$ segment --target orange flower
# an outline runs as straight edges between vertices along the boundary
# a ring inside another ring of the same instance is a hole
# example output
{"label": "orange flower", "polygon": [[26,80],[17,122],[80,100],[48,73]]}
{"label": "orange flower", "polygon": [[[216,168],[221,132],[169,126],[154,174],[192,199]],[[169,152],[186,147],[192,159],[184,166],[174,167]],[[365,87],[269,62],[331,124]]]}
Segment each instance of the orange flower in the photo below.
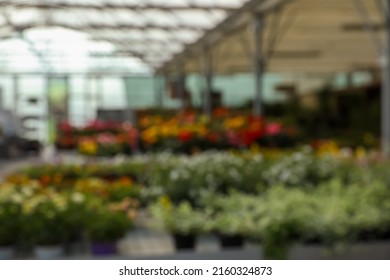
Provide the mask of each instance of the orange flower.
{"label": "orange flower", "polygon": [[119,181],[120,183],[125,184],[129,184],[127,185],[133,184],[133,180],[129,177],[127,176],[123,176],[125,177],[121,177]]}
{"label": "orange flower", "polygon": [[118,134],[117,136],[116,134],[116,142],[120,144],[121,144],[125,143],[127,138],[126,136],[122,134]]}
{"label": "orange flower", "polygon": [[151,122],[149,118],[148,117],[144,117],[142,118],[141,118],[139,122],[142,128],[143,126],[144,128],[150,125]]}
{"label": "orange flower", "polygon": [[217,118],[221,118],[228,117],[229,113],[229,110],[226,108],[221,107],[219,108],[214,109],[213,114],[213,116]]}
{"label": "orange flower", "polygon": [[45,175],[41,177],[40,180],[40,181],[42,185],[46,185],[50,183],[51,179],[48,175]]}

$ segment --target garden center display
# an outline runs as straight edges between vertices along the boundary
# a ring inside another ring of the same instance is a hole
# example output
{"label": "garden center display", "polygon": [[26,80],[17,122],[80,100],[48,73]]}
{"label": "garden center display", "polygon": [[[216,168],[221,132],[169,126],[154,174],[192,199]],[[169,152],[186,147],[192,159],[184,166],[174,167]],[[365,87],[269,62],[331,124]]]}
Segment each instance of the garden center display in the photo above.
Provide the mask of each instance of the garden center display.
{"label": "garden center display", "polygon": [[[177,155],[170,153],[141,155],[130,158],[121,163],[73,165],[49,165],[30,167],[10,175],[0,188],[0,218],[8,222],[0,225],[0,242],[4,257],[12,250],[18,255],[33,249],[39,258],[39,249],[50,248],[55,252],[54,258],[64,254],[64,245],[81,240],[89,242],[92,253],[97,255],[118,253],[115,243],[137,226],[134,220],[140,208],[151,216],[150,228],[154,230],[162,229],[171,234],[178,250],[194,248],[198,237],[205,234],[213,234],[219,237],[222,247],[241,247],[244,240],[256,243],[262,248],[262,258],[289,258],[295,245],[317,245],[329,251],[316,256],[337,256],[355,244],[368,244],[386,241],[390,238],[390,199],[388,169],[389,165],[375,158],[347,155],[341,151],[337,154],[316,153],[309,147],[291,152],[266,153],[250,152],[209,152],[192,155]],[[9,232],[19,232],[17,236]]]}

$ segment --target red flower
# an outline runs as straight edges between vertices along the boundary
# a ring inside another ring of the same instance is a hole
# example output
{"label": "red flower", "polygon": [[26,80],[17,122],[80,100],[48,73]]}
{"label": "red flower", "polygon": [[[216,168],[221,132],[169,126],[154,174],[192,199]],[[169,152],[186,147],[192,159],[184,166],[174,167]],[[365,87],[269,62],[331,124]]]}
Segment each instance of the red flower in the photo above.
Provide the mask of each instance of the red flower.
{"label": "red flower", "polygon": [[103,130],[105,127],[105,125],[103,121],[99,120],[93,120],[95,121],[91,121],[86,127],[86,129],[99,130]]}
{"label": "red flower", "polygon": [[264,117],[255,117],[251,116],[250,118],[249,116],[249,129],[253,131],[263,131],[265,126],[264,124],[265,122],[263,118]]}
{"label": "red flower", "polygon": [[182,131],[184,132],[181,132],[178,136],[179,139],[182,143],[190,141],[193,137],[193,134],[192,133],[187,131]]}
{"label": "red flower", "polygon": [[75,140],[72,136],[64,136],[59,139],[59,142],[62,147],[70,147],[74,146],[76,141]]}
{"label": "red flower", "polygon": [[137,129],[134,128],[128,131],[128,138],[129,144],[133,150],[135,150],[137,149],[138,141],[139,134]]}
{"label": "red flower", "polygon": [[215,143],[219,141],[220,140],[220,136],[219,134],[215,132],[212,132],[207,135],[207,140],[210,142]]}
{"label": "red flower", "polygon": [[73,130],[73,127],[67,122],[61,122],[59,125],[59,129],[63,132],[65,133],[70,132],[74,131]]}
{"label": "red flower", "polygon": [[251,145],[254,142],[258,140],[262,137],[263,134],[261,130],[245,130],[241,132],[241,135],[242,143],[247,146]]}

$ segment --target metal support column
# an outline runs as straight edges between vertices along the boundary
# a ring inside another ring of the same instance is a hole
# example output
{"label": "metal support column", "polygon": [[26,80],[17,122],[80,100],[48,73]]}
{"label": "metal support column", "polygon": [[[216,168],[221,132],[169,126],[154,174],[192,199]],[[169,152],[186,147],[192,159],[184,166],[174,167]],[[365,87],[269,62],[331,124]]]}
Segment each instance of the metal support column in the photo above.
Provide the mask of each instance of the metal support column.
{"label": "metal support column", "polygon": [[262,103],[263,97],[263,83],[265,63],[265,59],[263,53],[263,39],[264,19],[262,15],[258,14],[255,19],[254,38],[255,42],[254,59],[255,81],[255,97],[253,107],[253,115],[258,117],[264,115]]}
{"label": "metal support column", "polygon": [[204,114],[208,116],[211,116],[212,110],[212,81],[213,77],[212,68],[212,56],[211,51],[209,46],[206,46],[204,50],[204,71],[205,85],[205,89],[203,101],[204,108]]}
{"label": "metal support column", "polygon": [[90,103],[91,101],[90,95],[91,97],[90,90],[90,78],[87,74],[87,76],[85,76],[84,87],[84,91],[85,91],[83,96],[84,98],[84,113],[83,111],[84,123],[86,124],[90,121],[89,116],[89,114],[91,107]]}
{"label": "metal support column", "polygon": [[68,75],[67,74],[64,78],[65,88],[66,98],[65,96],[66,102],[66,110],[64,118],[66,118],[60,121],[63,121],[70,122],[70,114],[71,98],[70,83],[70,79]]}
{"label": "metal support column", "polygon": [[167,74],[166,76],[165,74],[161,76],[160,85],[160,93],[159,97],[160,103],[160,107],[163,111],[164,107],[164,100],[166,96],[167,92],[167,85],[168,81]]}
{"label": "metal support column", "polygon": [[101,75],[96,77],[97,88],[97,92],[96,96],[97,102],[97,111],[98,111],[104,107],[103,105],[104,103],[104,81]]}
{"label": "metal support column", "polygon": [[385,11],[386,25],[386,45],[387,47],[383,53],[382,58],[383,75],[382,80],[381,107],[381,131],[382,137],[381,141],[383,154],[386,158],[390,158],[390,16],[387,14],[390,9],[390,0],[387,0],[387,5],[388,11]]}
{"label": "metal support column", "polygon": [[178,71],[177,86],[177,90],[178,96],[181,102],[181,108],[182,110],[186,108],[185,91],[185,75],[182,63],[179,63],[178,66]]}
{"label": "metal support column", "polygon": [[136,122],[134,113],[132,108],[129,94],[131,94],[126,90],[130,87],[126,86],[126,85],[128,77],[124,77],[122,78],[125,91],[124,89],[125,106],[125,121],[129,121],[133,124],[137,123]]}
{"label": "metal support column", "polygon": [[13,102],[13,114],[17,115],[18,113],[18,107],[20,94],[19,91],[19,79],[18,75],[14,75],[13,78],[13,91],[14,95]]}
{"label": "metal support column", "polygon": [[46,126],[45,136],[43,138],[44,143],[48,144],[49,145],[53,144],[53,122],[52,124],[53,118],[53,111],[50,94],[51,96],[51,81],[52,77],[50,74],[46,74],[48,75],[45,75],[45,93],[46,109],[47,111],[45,120]]}
{"label": "metal support column", "polygon": [[156,104],[156,108],[160,110],[161,109],[162,109],[163,88],[163,83],[162,85],[163,80],[162,76],[157,74],[154,77],[155,96]]}

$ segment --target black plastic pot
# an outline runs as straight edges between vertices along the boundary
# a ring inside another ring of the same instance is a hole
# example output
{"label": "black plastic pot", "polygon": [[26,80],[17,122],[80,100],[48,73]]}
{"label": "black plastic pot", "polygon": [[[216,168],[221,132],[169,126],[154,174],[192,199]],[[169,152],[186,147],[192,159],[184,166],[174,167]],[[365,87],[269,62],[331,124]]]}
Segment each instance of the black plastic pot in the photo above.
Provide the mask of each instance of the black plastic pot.
{"label": "black plastic pot", "polygon": [[195,247],[195,243],[196,239],[195,235],[191,235],[173,234],[176,250],[193,250]]}
{"label": "black plastic pot", "polygon": [[222,248],[233,248],[242,247],[244,244],[244,239],[242,236],[238,235],[231,236],[227,235],[219,235],[220,245],[221,243]]}

